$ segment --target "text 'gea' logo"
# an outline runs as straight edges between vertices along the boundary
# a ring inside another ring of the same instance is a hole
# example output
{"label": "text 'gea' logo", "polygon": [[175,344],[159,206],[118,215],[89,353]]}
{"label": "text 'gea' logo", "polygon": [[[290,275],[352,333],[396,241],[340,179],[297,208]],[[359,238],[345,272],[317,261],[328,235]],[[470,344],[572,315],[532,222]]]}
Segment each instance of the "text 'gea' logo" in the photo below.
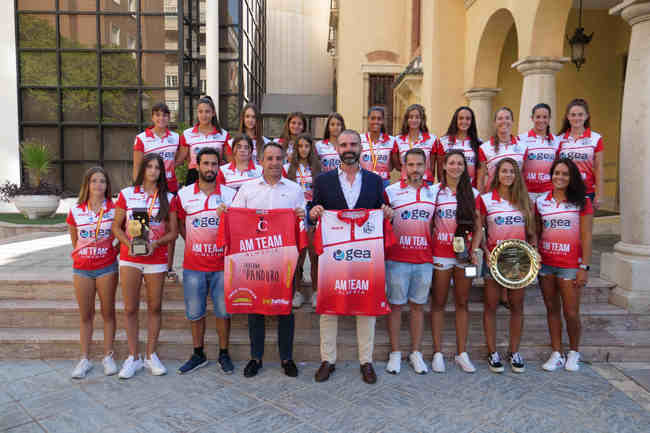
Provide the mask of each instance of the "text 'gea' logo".
{"label": "text 'gea' logo", "polygon": [[425,220],[429,219],[430,215],[431,214],[427,211],[419,209],[414,209],[416,210],[404,210],[401,214],[401,218],[404,220]]}
{"label": "text 'gea' logo", "polygon": [[456,217],[456,209],[443,209],[441,208],[436,211],[437,217],[442,218],[451,219]]}
{"label": "text 'gea' logo", "polygon": [[523,224],[525,219],[521,216],[507,216],[505,217],[501,216],[497,216],[494,220],[494,222],[498,225],[504,225]]}
{"label": "text 'gea' logo", "polygon": [[555,155],[554,154],[540,153],[531,153],[529,154],[528,155],[528,160],[549,161],[554,161],[555,157]]}
{"label": "text 'gea' logo", "polygon": [[545,228],[562,229],[570,229],[571,227],[571,221],[568,219],[547,219],[545,220],[544,221],[544,226]]}
{"label": "text 'gea' logo", "polygon": [[344,251],[340,249],[336,249],[333,254],[333,258],[338,261],[344,261],[366,262],[370,261],[371,257],[371,251],[366,249],[349,249]]}
{"label": "text 'gea' logo", "polygon": [[196,228],[200,228],[215,227],[217,226],[219,222],[219,218],[217,217],[210,217],[204,216],[206,217],[196,218],[192,221],[192,226]]}
{"label": "text 'gea' logo", "polygon": [[590,155],[586,153],[580,152],[562,152],[561,158],[562,157],[572,159],[570,160],[586,161],[590,159]]}

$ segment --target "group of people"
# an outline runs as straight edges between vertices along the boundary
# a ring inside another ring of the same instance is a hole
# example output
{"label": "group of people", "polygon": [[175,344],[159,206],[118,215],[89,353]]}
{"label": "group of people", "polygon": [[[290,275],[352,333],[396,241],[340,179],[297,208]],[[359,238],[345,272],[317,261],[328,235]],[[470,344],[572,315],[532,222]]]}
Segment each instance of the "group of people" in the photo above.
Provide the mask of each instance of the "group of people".
{"label": "group of people", "polygon": [[[208,296],[212,299],[218,337],[218,363],[225,374],[235,370],[229,352],[230,318],[224,303],[224,251],[215,244],[220,217],[228,207],[259,209],[294,209],[297,216],[306,219],[311,234],[309,247],[301,252],[294,282],[294,307],[304,303],[302,266],[308,253],[311,265],[312,303],[316,303],[318,260],[313,243],[313,229],[326,210],[381,209],[398,242],[386,250],[386,295],[391,310],[387,319],[391,350],[385,370],[398,375],[402,361],[400,337],[402,307],[408,304],[411,345],[407,360],[417,374],[429,371],[421,350],[425,306],[431,298],[431,319],[434,354],[430,369],[441,374],[445,369],[442,342],[445,306],[451,286],[454,292],[457,364],[467,374],[476,371],[467,352],[468,300],[472,279],[464,270],[469,265],[479,266],[485,279],[483,323],[491,372],[504,372],[504,364],[496,346],[496,311],[500,304],[510,309],[508,360],[513,372],[525,372],[525,362],[519,350],[523,327],[525,289],[509,290],[497,283],[487,265],[492,249],[503,240],[520,238],[538,250],[542,261],[539,284],[547,310],[552,353],[542,367],[550,372],[562,366],[571,372],[579,369],[580,317],[580,293],[589,276],[593,208],[599,207],[603,190],[602,137],[590,129],[589,105],[581,98],[569,102],[559,134],[550,133],[551,107],[541,103],[532,108],[533,129],[518,136],[512,135],[513,113],[507,106],[496,111],[493,136],[483,142],[479,139],[473,110],[462,106],[454,112],[447,132],[440,138],[429,132],[424,108],[417,104],[407,107],[398,136],[386,134],[384,108],[371,107],[365,134],[348,129],[339,113],[328,115],[323,140],[316,141],[306,132],[307,122],[303,113],[289,113],[281,137],[271,141],[262,135],[260,112],[253,103],[242,107],[239,131],[232,136],[220,126],[211,97],[202,97],[197,106],[197,124],[179,134],[168,129],[170,111],[163,102],[152,107],[152,126],[135,137],[133,185],[122,190],[114,204],[109,176],[100,166],[89,169],[84,176],[77,205],[70,210],[68,221],[73,247],[74,286],[81,317],[81,359],[71,375],[82,379],[92,367],[89,357],[96,293],[100,296],[104,330],[104,371],[108,376],[119,372],[113,356],[115,329],[115,297],[119,274],[124,302],[129,353],[117,376],[126,380],[144,367],[156,376],[168,372],[156,354],[165,279],[173,279],[173,245],[179,233],[185,241],[182,279],[187,320],[191,323],[194,352],[178,371],[181,375],[207,365],[204,343]],[[360,374],[366,383],[376,383],[373,359],[376,316],[356,316]],[[320,314],[320,348],[322,363],[314,379],[323,382],[336,370],[337,315]],[[265,315],[249,314],[248,323],[252,355],[242,374],[253,378],[264,365]],[[294,315],[278,316],[278,342],[282,369],[290,378],[299,375],[293,357]],[[128,227],[135,214],[146,212],[150,228],[147,255],[133,255],[130,246],[134,235]],[[148,337],[144,357],[139,353],[139,310],[142,285],[146,293]],[[459,260],[452,244],[458,235],[468,242],[469,260]],[[187,161],[189,169],[184,187],[179,188],[174,169]],[[562,350],[562,314],[566,322],[570,349],[566,356]],[[391,185],[391,171],[400,175]]]}

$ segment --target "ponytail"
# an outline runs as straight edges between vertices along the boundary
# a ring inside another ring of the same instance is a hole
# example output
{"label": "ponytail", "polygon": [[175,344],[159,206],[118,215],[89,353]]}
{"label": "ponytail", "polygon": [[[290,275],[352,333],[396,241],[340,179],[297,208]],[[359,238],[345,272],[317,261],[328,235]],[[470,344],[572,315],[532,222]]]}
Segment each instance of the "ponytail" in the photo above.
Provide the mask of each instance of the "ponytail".
{"label": "ponytail", "polygon": [[548,111],[549,115],[549,125],[547,125],[546,134],[546,135],[549,139],[551,137],[550,126],[550,118],[552,113],[551,108],[548,104],[544,103],[537,103],[532,109],[531,113],[531,117],[533,117],[535,113],[536,110],[541,109],[545,109]]}
{"label": "ponytail", "polygon": [[211,123],[215,128],[218,132],[222,129],[216,113],[216,108],[212,98],[210,96],[206,95],[199,99],[197,106],[201,104],[208,104],[211,108],[213,112],[213,115],[211,119]]}

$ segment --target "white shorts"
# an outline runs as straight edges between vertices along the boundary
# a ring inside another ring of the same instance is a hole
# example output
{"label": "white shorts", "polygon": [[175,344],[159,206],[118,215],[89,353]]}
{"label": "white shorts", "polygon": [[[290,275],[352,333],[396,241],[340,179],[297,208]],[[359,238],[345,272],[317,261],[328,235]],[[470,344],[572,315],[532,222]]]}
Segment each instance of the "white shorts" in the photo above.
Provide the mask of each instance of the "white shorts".
{"label": "white shorts", "polygon": [[119,266],[121,267],[123,266],[135,268],[139,270],[144,274],[148,274],[163,273],[168,271],[168,267],[167,264],[146,264],[129,261],[123,260],[119,260]]}
{"label": "white shorts", "polygon": [[461,267],[456,258],[441,257],[437,257],[433,256],[433,265],[434,269],[439,270],[443,270],[443,271],[452,269],[454,266]]}

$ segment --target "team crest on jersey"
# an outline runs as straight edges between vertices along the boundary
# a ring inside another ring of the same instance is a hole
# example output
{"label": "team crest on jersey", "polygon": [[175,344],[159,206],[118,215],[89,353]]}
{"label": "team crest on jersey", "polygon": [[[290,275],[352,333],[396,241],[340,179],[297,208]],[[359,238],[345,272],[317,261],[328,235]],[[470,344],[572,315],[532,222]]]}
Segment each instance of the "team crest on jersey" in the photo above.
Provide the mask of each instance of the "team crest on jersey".
{"label": "team crest on jersey", "polygon": [[370,156],[368,154],[364,154],[362,158],[364,162],[366,162],[370,160]]}
{"label": "team crest on jersey", "polygon": [[363,225],[362,229],[364,233],[369,234],[373,233],[375,230],[375,226],[369,221]]}
{"label": "team crest on jersey", "polygon": [[411,215],[410,211],[406,210],[405,210],[401,213],[401,217],[403,220],[407,220],[410,219]]}
{"label": "team crest on jersey", "polygon": [[265,217],[260,217],[258,220],[257,225],[256,232],[259,233],[268,231],[268,225],[269,227],[268,221],[263,218]]}

